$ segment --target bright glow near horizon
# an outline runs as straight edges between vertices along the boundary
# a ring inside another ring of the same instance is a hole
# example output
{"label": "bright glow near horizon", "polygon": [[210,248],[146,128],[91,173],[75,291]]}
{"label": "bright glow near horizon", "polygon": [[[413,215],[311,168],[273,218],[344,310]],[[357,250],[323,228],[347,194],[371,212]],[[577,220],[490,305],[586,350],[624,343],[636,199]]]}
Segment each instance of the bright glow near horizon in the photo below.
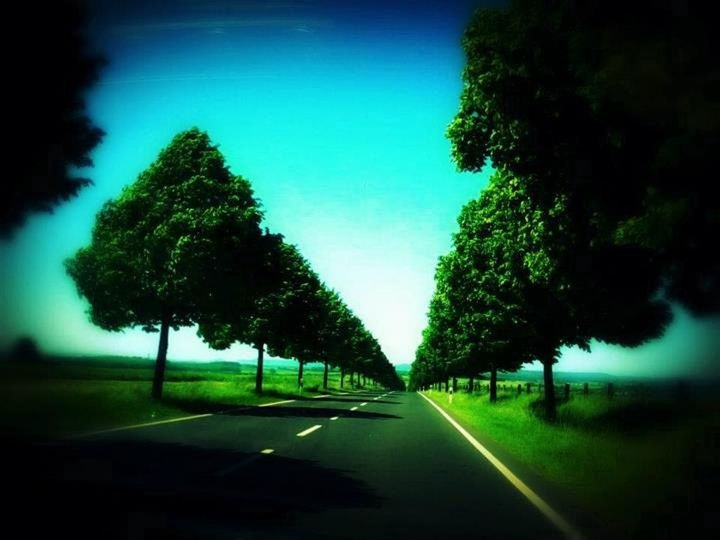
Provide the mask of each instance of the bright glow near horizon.
{"label": "bright glow near horizon", "polygon": [[[278,4],[272,14],[247,14],[264,6],[252,3],[238,16],[205,24],[191,24],[190,14],[144,13],[142,18],[109,14],[96,18],[95,36],[111,63],[88,98],[90,113],[108,135],[94,154],[95,167],[88,172],[97,184],[51,214],[34,216],[11,242],[0,244],[0,347],[5,347],[20,335],[33,335],[47,352],[155,356],[157,335],[134,330],[110,334],[90,325],[84,307],[61,262],[88,241],[95,215],[104,201],[115,196],[148,165],[177,132],[195,125],[206,131],[222,150],[232,170],[250,180],[266,211],[265,225],[297,244],[327,285],[335,288],[376,337],[392,363],[411,363],[425,323],[437,257],[449,251],[460,207],[480,192],[488,176],[456,173],[443,131],[457,109],[463,59],[458,40],[470,10],[467,5],[415,11],[403,19],[370,3],[362,10],[320,4]],[[559,370],[671,375],[705,368],[715,361],[720,325],[718,318],[695,321],[682,312],[663,340],[632,350],[598,345],[591,355],[569,350],[558,365]],[[227,351],[211,351],[187,328],[171,334],[169,356],[176,359],[253,359],[255,351],[238,345]],[[306,10],[302,13],[283,13],[283,9]]]}

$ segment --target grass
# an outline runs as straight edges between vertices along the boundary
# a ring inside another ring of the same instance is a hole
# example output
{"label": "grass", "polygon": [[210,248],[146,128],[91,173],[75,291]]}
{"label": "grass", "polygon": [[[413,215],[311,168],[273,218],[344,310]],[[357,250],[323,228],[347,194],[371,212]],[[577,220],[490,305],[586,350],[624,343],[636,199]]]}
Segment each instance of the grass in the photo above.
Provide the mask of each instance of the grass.
{"label": "grass", "polygon": [[676,402],[664,395],[636,397],[629,395],[609,399],[602,394],[578,395],[558,406],[558,422],[550,425],[538,416],[541,403],[537,394],[500,393],[497,404],[490,404],[486,395],[455,394],[451,405],[445,392],[427,391],[427,395],[456,418],[465,427],[512,455],[519,463],[555,490],[607,523],[615,536],[646,537],[648,529],[663,524],[669,531],[674,526],[681,528],[690,515],[697,514],[708,502],[708,497],[717,498],[710,483],[717,480],[720,431],[717,402],[706,399],[688,402]]}
{"label": "grass", "polygon": [[[169,363],[162,401],[150,400],[153,370],[147,362],[111,362],[83,360],[79,361],[57,361],[28,364],[0,363],[0,432],[4,437],[15,438],[45,439],[177,417],[318,394],[322,392],[322,370],[305,369],[303,391],[297,387],[297,372],[289,369],[275,369],[269,361],[264,372],[264,395],[255,394],[255,371],[252,366],[227,363],[207,364]],[[339,373],[330,371],[329,386],[331,390],[339,387]]]}

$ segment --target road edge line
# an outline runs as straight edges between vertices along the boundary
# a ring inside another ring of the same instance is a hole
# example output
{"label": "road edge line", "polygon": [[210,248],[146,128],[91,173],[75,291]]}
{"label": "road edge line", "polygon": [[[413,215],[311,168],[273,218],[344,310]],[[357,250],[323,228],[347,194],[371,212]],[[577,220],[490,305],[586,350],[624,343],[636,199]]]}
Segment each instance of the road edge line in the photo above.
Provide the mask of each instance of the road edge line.
{"label": "road edge line", "polygon": [[[221,414],[225,411],[220,411],[216,413],[206,413],[182,417],[173,418],[151,422],[118,427],[66,436],[65,439],[74,439],[87,437],[109,433],[159,425],[202,418]],[[295,400],[285,400],[257,405],[257,407],[265,407],[288,403],[297,401]],[[240,406],[236,408],[227,410],[243,409],[253,406]]]}
{"label": "road edge line", "polygon": [[418,391],[417,393],[427,401],[442,414],[449,423],[464,437],[524,496],[551,522],[569,539],[578,540],[583,540],[584,536],[547,503],[534,491],[518,477],[486,448],[445,411],[428,397]]}

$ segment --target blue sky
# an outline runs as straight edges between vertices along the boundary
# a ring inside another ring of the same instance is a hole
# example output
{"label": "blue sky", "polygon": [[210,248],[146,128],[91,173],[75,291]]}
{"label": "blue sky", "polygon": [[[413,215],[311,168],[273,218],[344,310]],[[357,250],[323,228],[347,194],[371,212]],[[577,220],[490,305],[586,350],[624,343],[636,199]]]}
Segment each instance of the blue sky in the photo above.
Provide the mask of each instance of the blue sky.
{"label": "blue sky", "polygon": [[[449,158],[449,144],[443,133],[457,106],[463,58],[459,43],[463,26],[472,10],[471,3],[379,2],[217,2],[189,0],[171,3],[122,2],[98,1],[91,28],[95,44],[111,61],[88,98],[89,113],[108,134],[93,155],[95,166],[89,173],[96,183],[51,215],[34,216],[12,241],[0,244],[0,329],[0,348],[21,335],[34,335],[45,350],[64,353],[109,353],[154,356],[157,336],[135,331],[109,334],[90,325],[84,307],[61,263],[88,240],[96,211],[147,167],[177,131],[195,126],[207,131],[221,149],[233,171],[249,179],[265,209],[266,225],[298,246],[324,280],[338,291],[379,341],[392,363],[410,363],[425,323],[437,257],[449,250],[460,206],[480,193],[488,176],[457,173]],[[599,345],[592,355],[569,350],[558,369],[647,374],[671,374],[709,366],[718,345],[719,319],[695,321],[681,311],[677,321],[663,340],[632,351]],[[171,335],[169,356],[177,359],[253,358],[253,351],[240,346],[221,352],[209,350],[188,328]]]}

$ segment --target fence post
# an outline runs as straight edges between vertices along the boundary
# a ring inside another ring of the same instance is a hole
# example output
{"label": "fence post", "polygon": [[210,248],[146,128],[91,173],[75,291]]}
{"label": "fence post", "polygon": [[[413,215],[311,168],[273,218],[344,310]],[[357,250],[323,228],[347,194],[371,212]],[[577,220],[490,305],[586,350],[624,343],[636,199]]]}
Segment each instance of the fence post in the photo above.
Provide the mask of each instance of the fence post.
{"label": "fence post", "polygon": [[613,397],[615,392],[613,383],[608,383],[607,390],[607,394],[608,398],[612,398]]}
{"label": "fence post", "polygon": [[583,393],[584,395],[588,395],[589,393],[589,387],[588,383],[584,383],[583,386]]}
{"label": "fence post", "polygon": [[566,383],[564,387],[564,390],[565,400],[569,400],[570,396],[570,384],[568,383]]}
{"label": "fence post", "polygon": [[526,383],[526,393],[529,394],[531,393],[532,384],[530,383]]}
{"label": "fence post", "polygon": [[518,394],[519,396],[522,392],[522,385],[520,384],[518,384],[517,389]]}

